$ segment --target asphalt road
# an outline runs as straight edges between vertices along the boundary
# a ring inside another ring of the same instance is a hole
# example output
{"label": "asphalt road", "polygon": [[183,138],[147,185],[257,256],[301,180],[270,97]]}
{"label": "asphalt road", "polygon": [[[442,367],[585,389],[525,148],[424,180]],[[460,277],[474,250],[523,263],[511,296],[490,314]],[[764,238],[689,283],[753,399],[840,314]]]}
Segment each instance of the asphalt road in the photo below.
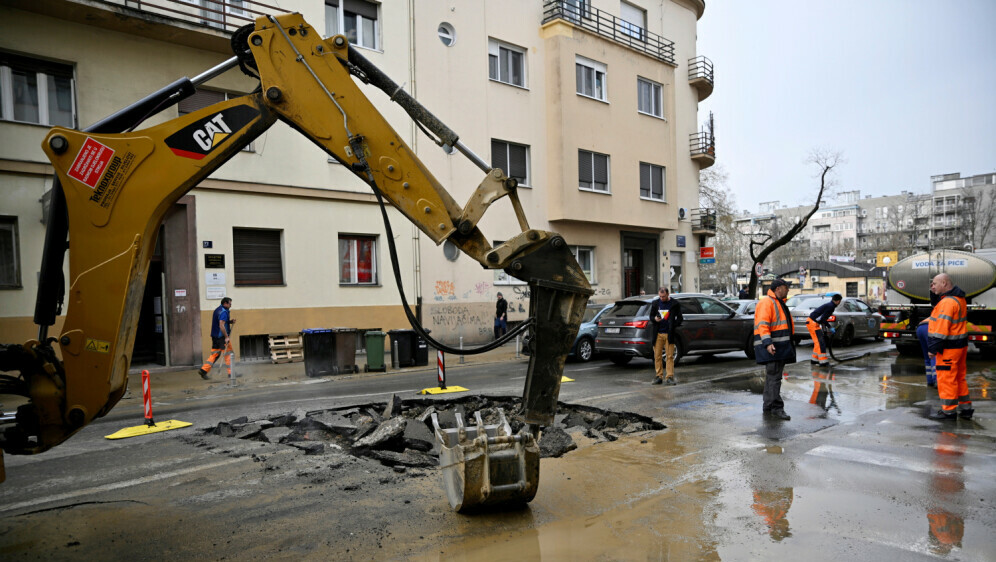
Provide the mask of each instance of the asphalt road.
{"label": "asphalt road", "polygon": [[[969,379],[976,418],[943,423],[924,417],[938,405],[936,390],[927,388],[919,361],[896,356],[886,344],[869,342],[839,351],[839,358],[872,354],[825,369],[810,368],[807,345],[800,347],[800,362],[788,367],[782,392],[791,422],[772,422],[761,419],[761,369],[738,353],[683,360],[677,370],[678,386],[651,386],[652,363],[640,359],[620,368],[605,361],[567,365],[561,401],[653,416],[669,427],[604,443],[580,442],[581,448],[560,458],[542,459],[539,493],[527,509],[469,516],[450,511],[435,470],[394,471],[377,463],[333,451],[310,457],[291,447],[212,436],[203,431],[232,418],[386,401],[393,392],[407,398],[433,382],[425,372],[297,381],[234,392],[193,393],[157,406],[155,417],[193,422],[192,428],[114,442],[102,437],[137,421],[118,409],[53,450],[34,457],[6,457],[8,481],[0,487],[0,556],[4,559],[425,559],[491,559],[753,560],[775,556],[785,559],[992,560],[996,547],[996,407],[992,402],[994,363],[971,360]],[[527,364],[526,360],[449,368],[449,382],[483,394],[521,395]]]}

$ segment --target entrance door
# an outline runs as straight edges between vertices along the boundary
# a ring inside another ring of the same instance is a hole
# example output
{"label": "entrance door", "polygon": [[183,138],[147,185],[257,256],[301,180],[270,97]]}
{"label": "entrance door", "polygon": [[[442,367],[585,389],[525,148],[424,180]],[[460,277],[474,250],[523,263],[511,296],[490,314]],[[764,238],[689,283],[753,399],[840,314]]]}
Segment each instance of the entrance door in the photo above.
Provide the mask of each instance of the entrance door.
{"label": "entrance door", "polygon": [[682,292],[683,288],[682,268],[684,257],[684,252],[672,252],[671,255],[670,269],[669,273],[670,277],[669,285],[671,293]]}
{"label": "entrance door", "polygon": [[642,287],[642,272],[643,254],[642,250],[632,249],[626,249],[624,253],[624,297],[639,295]]}
{"label": "entrance door", "polygon": [[166,352],[164,332],[165,324],[165,313],[163,298],[163,273],[164,267],[162,251],[163,230],[160,226],[160,231],[150,263],[132,354],[132,365],[137,366],[145,364],[166,365]]}

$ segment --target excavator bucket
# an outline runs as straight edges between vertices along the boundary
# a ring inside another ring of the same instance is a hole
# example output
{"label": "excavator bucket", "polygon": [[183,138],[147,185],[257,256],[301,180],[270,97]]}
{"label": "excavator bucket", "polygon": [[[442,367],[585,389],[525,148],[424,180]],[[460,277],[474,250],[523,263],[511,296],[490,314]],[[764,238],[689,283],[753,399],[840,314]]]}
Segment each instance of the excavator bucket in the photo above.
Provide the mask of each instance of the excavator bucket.
{"label": "excavator bucket", "polygon": [[437,414],[431,414],[436,438],[440,445],[439,461],[448,500],[454,510],[463,513],[500,505],[504,507],[524,504],[532,500],[538,488],[540,451],[534,435],[525,427],[514,436],[503,410],[498,409],[499,419],[497,424],[485,425],[479,411],[474,414],[476,425],[466,427],[461,414],[456,413],[456,428],[444,428],[440,426]]}

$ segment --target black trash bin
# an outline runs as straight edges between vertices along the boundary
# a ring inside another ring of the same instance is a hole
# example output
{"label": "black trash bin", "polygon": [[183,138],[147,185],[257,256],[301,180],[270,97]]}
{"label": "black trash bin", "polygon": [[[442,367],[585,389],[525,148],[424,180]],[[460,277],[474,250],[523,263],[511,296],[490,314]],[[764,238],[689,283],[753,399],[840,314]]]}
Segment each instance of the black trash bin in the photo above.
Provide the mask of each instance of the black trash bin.
{"label": "black trash bin", "polygon": [[341,328],[333,328],[335,349],[333,361],[337,374],[342,374],[357,373],[358,369],[355,360],[357,329],[353,328]]}
{"label": "black trash bin", "polygon": [[401,330],[391,330],[388,332],[391,342],[392,355],[397,348],[397,360],[399,367],[408,367],[414,365],[414,354],[416,343],[414,330],[406,329]]}
{"label": "black trash bin", "polygon": [[311,377],[321,377],[335,374],[335,351],[334,332],[329,329],[302,329],[306,376]]}
{"label": "black trash bin", "polygon": [[[428,345],[425,339],[420,336],[421,335],[414,334],[416,341],[414,356],[414,365],[419,366],[427,366],[429,359]],[[425,330],[426,335],[427,334],[431,333],[431,330]]]}

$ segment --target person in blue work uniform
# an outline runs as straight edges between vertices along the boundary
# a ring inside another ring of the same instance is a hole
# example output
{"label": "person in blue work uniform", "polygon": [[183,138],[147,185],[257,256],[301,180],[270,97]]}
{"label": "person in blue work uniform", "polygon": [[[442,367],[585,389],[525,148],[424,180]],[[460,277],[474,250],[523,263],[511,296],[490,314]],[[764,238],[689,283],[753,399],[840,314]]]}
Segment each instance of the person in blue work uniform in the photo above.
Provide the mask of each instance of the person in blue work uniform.
{"label": "person in blue work uniform", "polygon": [[230,317],[230,310],[233,299],[226,297],[221,300],[221,305],[214,310],[212,317],[211,333],[212,343],[211,354],[198,372],[203,379],[210,379],[209,373],[220,356],[224,354],[229,377],[231,377],[232,346],[230,341],[232,326],[236,321]]}
{"label": "person in blue work uniform", "polygon": [[817,307],[810,315],[807,321],[807,329],[813,341],[813,348],[811,364],[818,364],[822,366],[829,366],[827,339],[830,335],[824,333],[822,326],[827,323],[842,299],[841,294],[834,294],[829,302]]}
{"label": "person in blue work uniform", "polygon": [[[935,358],[930,356],[928,352],[928,323],[929,317],[922,320],[916,328],[916,335],[920,344],[925,366],[925,374],[928,387],[936,387],[937,380],[936,375]],[[939,298],[932,290],[929,294],[930,300],[930,304],[932,308],[937,305]]]}

